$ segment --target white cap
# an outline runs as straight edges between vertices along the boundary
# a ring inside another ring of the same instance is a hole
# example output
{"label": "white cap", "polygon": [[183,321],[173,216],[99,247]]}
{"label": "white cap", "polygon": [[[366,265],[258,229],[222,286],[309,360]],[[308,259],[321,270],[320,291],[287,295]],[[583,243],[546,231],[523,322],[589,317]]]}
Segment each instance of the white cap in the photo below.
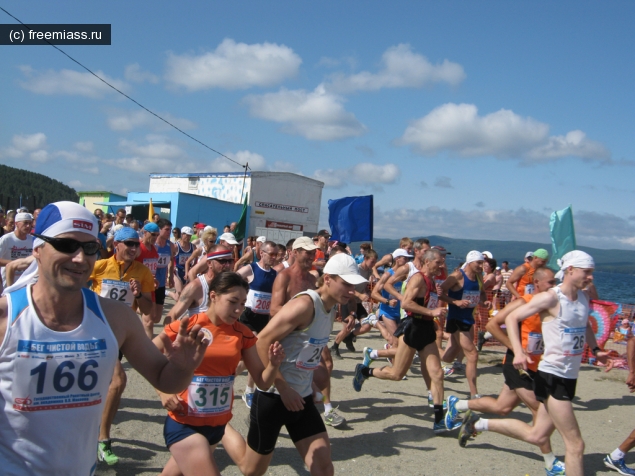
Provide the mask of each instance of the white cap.
{"label": "white cap", "polygon": [[339,253],[328,260],[323,270],[325,274],[340,276],[344,281],[350,284],[356,285],[368,282],[365,278],[360,275],[358,267],[354,259],[346,253]]}
{"label": "white cap", "polygon": [[230,233],[224,233],[219,237],[219,241],[224,241],[230,245],[234,245],[238,244],[237,240],[235,238],[234,234]]}
{"label": "white cap", "polygon": [[292,248],[294,250],[299,249],[303,249],[307,251],[316,250],[318,247],[314,244],[312,239],[306,236],[302,236],[297,238],[293,243]]}
{"label": "white cap", "polygon": [[191,227],[186,226],[181,228],[181,234],[186,234],[192,236],[194,233]]}
{"label": "white cap", "polygon": [[412,258],[414,256],[409,254],[408,253],[405,249],[399,248],[392,253],[393,258],[404,257]]}
{"label": "white cap", "polygon": [[29,213],[25,212],[20,212],[15,215],[14,221],[15,223],[19,222],[28,221],[32,221],[33,219],[33,215]]}
{"label": "white cap", "polygon": [[484,254],[478,251],[474,250],[468,253],[466,257],[465,265],[470,264],[471,262],[480,261],[484,261]]}
{"label": "white cap", "polygon": [[258,242],[262,243],[266,242],[266,237],[264,236],[259,236],[256,240],[256,242]]}
{"label": "white cap", "polygon": [[[84,207],[75,202],[65,201],[59,201],[48,205],[43,208],[38,218],[35,233],[42,236],[55,237],[63,233],[76,232],[83,232],[97,239],[99,229],[98,222],[95,216]],[[40,246],[45,242],[39,238],[34,239],[34,249]],[[31,218],[32,221],[32,216],[28,214]]]}
{"label": "white cap", "polygon": [[482,254],[486,257],[490,259],[493,259],[493,254],[491,252],[487,251],[483,251]]}
{"label": "white cap", "polygon": [[531,252],[527,252],[525,255],[525,259],[530,258],[528,257],[533,257],[534,253],[530,251]]}

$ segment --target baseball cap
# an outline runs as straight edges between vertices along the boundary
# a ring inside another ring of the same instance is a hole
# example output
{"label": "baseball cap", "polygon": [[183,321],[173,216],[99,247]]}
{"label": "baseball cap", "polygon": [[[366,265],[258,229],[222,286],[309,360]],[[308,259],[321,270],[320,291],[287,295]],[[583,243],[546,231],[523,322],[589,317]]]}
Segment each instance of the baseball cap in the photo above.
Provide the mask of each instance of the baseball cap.
{"label": "baseball cap", "polygon": [[404,249],[400,248],[399,248],[392,253],[393,258],[404,257],[412,258],[414,256],[410,254]]}
{"label": "baseball cap", "polygon": [[160,230],[157,224],[153,222],[149,222],[143,227],[144,231],[146,231],[152,233],[159,233]]}
{"label": "baseball cap", "polygon": [[181,234],[193,235],[194,233],[191,227],[186,226],[181,228]]}
{"label": "baseball cap", "polygon": [[[98,221],[96,217],[88,210],[77,203],[68,201],[61,201],[49,204],[42,209],[37,221],[35,231],[36,234],[50,237],[54,237],[64,233],[75,232],[80,232],[88,234],[97,239],[99,230]],[[36,237],[33,244],[34,248],[41,246],[45,242]]]}
{"label": "baseball cap", "polygon": [[298,249],[303,249],[309,251],[316,250],[318,247],[314,244],[312,239],[306,236],[302,236],[297,238],[293,243],[292,248],[293,250]]}
{"label": "baseball cap", "polygon": [[490,259],[493,259],[493,254],[491,252],[487,251],[483,251],[482,254],[486,257]]}
{"label": "baseball cap", "polygon": [[116,232],[115,231],[114,238],[114,242],[122,242],[128,240],[139,240],[139,235],[136,230],[130,227],[123,227]]}
{"label": "baseball cap", "polygon": [[451,255],[452,253],[447,251],[443,246],[435,245],[436,246],[432,246],[431,249],[439,251],[442,254],[447,255]]}
{"label": "baseball cap", "polygon": [[467,254],[465,262],[466,265],[476,261],[482,261],[484,260],[484,256],[481,252],[474,250],[472,250]]}
{"label": "baseball cap", "polygon": [[354,259],[350,256],[344,253],[340,253],[329,259],[324,267],[324,274],[334,275],[338,275],[346,282],[350,284],[356,285],[368,282],[365,278],[360,275],[358,267]]}
{"label": "baseball cap", "polygon": [[264,243],[266,241],[266,237],[264,236],[259,236],[256,240],[256,242]]}
{"label": "baseball cap", "polygon": [[549,259],[549,254],[547,250],[540,248],[533,252],[533,256],[540,259]]}
{"label": "baseball cap", "polygon": [[318,236],[330,237],[331,235],[331,234],[328,230],[324,229],[322,230],[320,230],[317,235]]}
{"label": "baseball cap", "polygon": [[530,251],[529,253],[528,251],[525,255],[525,259],[528,258],[533,257],[534,253]]}
{"label": "baseball cap", "polygon": [[203,229],[207,226],[203,223],[199,223],[194,227],[197,229]]}
{"label": "baseball cap", "polygon": [[234,234],[227,232],[229,233],[224,233],[219,237],[219,241],[224,241],[231,245],[235,245],[239,243],[237,241],[235,238]]}
{"label": "baseball cap", "polygon": [[14,221],[15,223],[19,222],[28,221],[32,221],[33,219],[33,215],[27,212],[20,212],[15,215]]}

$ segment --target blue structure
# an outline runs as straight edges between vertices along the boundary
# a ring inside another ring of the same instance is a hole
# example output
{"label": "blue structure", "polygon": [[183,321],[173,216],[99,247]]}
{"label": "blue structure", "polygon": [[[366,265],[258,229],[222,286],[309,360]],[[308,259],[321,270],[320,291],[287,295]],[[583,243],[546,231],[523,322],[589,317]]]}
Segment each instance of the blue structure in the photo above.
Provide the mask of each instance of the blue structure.
{"label": "blue structure", "polygon": [[[224,226],[239,220],[243,205],[207,197],[181,192],[129,192],[126,201],[114,202],[109,202],[108,206],[119,207],[132,207],[131,212],[136,219],[143,220],[148,217],[149,202],[151,198],[156,213],[169,219],[175,227],[191,226],[195,222],[203,223],[217,228],[220,236]],[[160,211],[169,207],[169,215]]]}

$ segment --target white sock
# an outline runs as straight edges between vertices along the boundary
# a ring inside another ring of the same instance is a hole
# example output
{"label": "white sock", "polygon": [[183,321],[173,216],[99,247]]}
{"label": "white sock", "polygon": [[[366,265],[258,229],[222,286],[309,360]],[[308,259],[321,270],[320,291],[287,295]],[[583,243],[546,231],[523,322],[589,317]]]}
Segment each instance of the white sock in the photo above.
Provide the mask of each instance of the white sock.
{"label": "white sock", "polygon": [[377,350],[372,350],[370,353],[370,358],[375,360],[379,358]]}
{"label": "white sock", "polygon": [[556,459],[556,458],[553,452],[549,452],[551,453],[543,454],[543,456],[545,463],[545,467],[547,470],[551,470]]}
{"label": "white sock", "polygon": [[617,447],[610,455],[611,459],[614,460],[619,460],[624,458],[625,457],[625,453],[623,452],[618,448]]}
{"label": "white sock", "polygon": [[493,337],[493,336],[488,330],[484,335],[484,339],[488,340],[489,339]]}
{"label": "white sock", "polygon": [[468,400],[460,400],[456,403],[455,408],[460,412],[466,412],[469,408],[468,404]]}
{"label": "white sock", "polygon": [[331,412],[332,411],[332,407],[331,403],[324,403],[324,413],[327,414]]}
{"label": "white sock", "polygon": [[253,393],[255,392],[255,388],[253,387],[246,386],[245,393]]}
{"label": "white sock", "polygon": [[476,431],[488,431],[488,421],[490,420],[484,419],[480,419],[474,424],[476,425],[474,427]]}

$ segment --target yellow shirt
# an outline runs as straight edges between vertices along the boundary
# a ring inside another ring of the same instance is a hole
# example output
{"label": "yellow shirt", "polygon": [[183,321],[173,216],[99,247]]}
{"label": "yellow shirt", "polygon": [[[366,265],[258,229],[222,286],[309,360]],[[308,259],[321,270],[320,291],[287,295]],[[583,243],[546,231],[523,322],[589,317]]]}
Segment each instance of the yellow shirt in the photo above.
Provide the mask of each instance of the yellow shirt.
{"label": "yellow shirt", "polygon": [[129,281],[136,278],[141,284],[141,293],[149,293],[154,291],[154,279],[150,270],[140,262],[135,261],[125,270],[126,264],[123,262],[117,261],[114,255],[111,258],[99,260],[96,263],[90,277],[92,284],[92,290],[100,296],[125,302],[126,304],[131,305],[134,299],[129,288]]}

